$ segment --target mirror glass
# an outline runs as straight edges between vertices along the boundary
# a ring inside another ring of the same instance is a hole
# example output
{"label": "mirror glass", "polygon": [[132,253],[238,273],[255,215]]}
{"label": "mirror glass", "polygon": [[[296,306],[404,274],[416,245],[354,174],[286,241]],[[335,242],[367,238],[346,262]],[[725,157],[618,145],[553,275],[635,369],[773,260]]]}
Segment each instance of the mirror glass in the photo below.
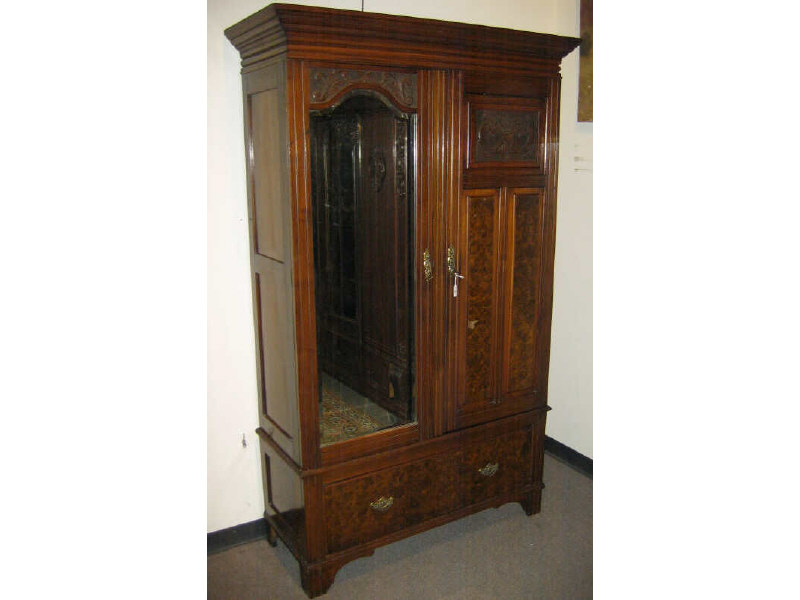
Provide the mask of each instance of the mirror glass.
{"label": "mirror glass", "polygon": [[359,90],[331,109],[311,114],[310,129],[318,372],[321,446],[332,444],[416,421],[414,339],[414,159],[416,115],[401,112],[378,93]]}

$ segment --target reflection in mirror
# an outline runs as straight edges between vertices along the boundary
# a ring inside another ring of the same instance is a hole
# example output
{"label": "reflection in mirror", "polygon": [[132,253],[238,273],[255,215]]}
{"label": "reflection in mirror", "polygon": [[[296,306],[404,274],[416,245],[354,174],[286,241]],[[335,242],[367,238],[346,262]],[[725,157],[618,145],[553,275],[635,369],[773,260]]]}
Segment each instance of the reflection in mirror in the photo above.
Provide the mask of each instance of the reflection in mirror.
{"label": "reflection in mirror", "polygon": [[312,113],[310,121],[315,282],[321,445],[330,444],[416,421],[414,362],[414,159],[415,115],[402,113],[374,93],[360,90],[333,109]]}

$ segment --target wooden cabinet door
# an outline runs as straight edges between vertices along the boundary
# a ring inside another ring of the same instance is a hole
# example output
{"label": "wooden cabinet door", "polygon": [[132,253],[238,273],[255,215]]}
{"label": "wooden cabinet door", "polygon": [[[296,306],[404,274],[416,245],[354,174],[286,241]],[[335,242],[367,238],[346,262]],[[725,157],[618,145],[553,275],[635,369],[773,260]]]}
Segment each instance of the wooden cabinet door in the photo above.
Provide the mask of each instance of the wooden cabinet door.
{"label": "wooden cabinet door", "polygon": [[502,307],[499,295],[495,293],[501,283],[502,209],[501,189],[467,190],[461,196],[457,207],[456,230],[452,231],[448,252],[448,285],[447,289],[448,327],[448,346],[447,359],[449,412],[447,425],[450,430],[491,419],[497,411],[498,374],[501,324],[499,319]]}
{"label": "wooden cabinet door", "polygon": [[503,328],[501,334],[501,363],[498,399],[512,410],[522,410],[534,406],[538,377],[537,366],[540,362],[537,355],[539,328],[539,307],[542,302],[542,253],[544,194],[542,189],[507,189],[505,195],[505,236],[506,244],[503,251],[503,285],[498,291],[502,299]]}
{"label": "wooden cabinet door", "polygon": [[536,354],[538,317],[541,287],[542,227],[544,192],[539,188],[501,188],[464,190],[457,208],[450,213],[455,222],[450,237],[453,259],[450,263],[448,294],[448,340],[447,361],[448,401],[447,430],[458,429],[528,410],[536,405],[538,372]]}

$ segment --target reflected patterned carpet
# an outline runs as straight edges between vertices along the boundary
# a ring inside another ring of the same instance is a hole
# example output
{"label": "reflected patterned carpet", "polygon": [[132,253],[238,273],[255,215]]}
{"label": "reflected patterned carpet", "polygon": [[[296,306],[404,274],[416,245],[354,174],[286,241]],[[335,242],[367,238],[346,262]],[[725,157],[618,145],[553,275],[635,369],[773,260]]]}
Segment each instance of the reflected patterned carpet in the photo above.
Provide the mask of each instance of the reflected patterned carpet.
{"label": "reflected patterned carpet", "polygon": [[323,385],[320,421],[320,426],[322,441],[322,445],[329,444],[349,439],[377,431],[383,427],[369,415],[347,404],[331,390]]}

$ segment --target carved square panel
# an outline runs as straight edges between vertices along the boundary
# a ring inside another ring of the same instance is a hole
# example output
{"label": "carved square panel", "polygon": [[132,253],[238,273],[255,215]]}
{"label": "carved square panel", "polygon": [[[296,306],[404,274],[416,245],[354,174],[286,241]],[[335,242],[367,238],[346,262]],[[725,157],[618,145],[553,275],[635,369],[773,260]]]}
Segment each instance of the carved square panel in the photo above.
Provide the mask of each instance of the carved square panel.
{"label": "carved square panel", "polygon": [[534,100],[529,104],[518,99],[497,98],[489,99],[472,97],[469,102],[469,135],[468,168],[481,168],[504,167],[538,169],[541,165],[541,159],[544,121],[542,108]]}
{"label": "carved square panel", "polygon": [[538,134],[538,113],[519,111],[487,109],[479,109],[474,112],[475,136],[473,157],[475,162],[507,162],[534,161],[537,156]]}

